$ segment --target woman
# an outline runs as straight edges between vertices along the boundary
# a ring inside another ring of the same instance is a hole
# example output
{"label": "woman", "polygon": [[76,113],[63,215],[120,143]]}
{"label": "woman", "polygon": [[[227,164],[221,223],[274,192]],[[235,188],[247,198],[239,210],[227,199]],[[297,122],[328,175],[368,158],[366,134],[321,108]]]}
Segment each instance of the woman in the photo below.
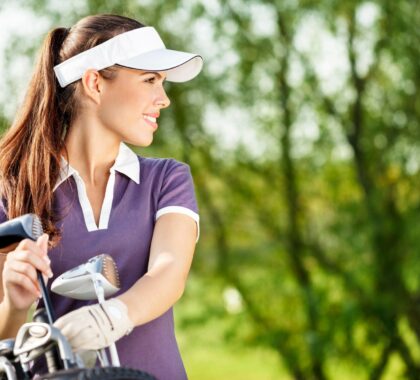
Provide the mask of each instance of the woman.
{"label": "woman", "polygon": [[[62,330],[75,350],[98,349],[116,341],[122,366],[142,369],[161,379],[185,379],[186,375],[178,349],[174,333],[172,306],[182,296],[198,236],[198,213],[189,166],[171,159],[154,159],[137,156],[124,143],[145,147],[152,143],[160,111],[171,104],[162,86],[165,80],[181,82],[193,79],[202,69],[202,57],[192,54],[167,50],[156,31],[131,19],[114,15],[98,15],[84,18],[70,29],[58,28],[50,32],[46,39],[23,105],[14,123],[0,141],[0,187],[1,193],[0,222],[30,212],[41,216],[46,234],[36,242],[24,240],[16,247],[10,247],[0,263],[3,267],[0,312],[0,338],[13,337],[26,318],[30,307],[40,295],[36,279],[36,268],[52,280],[58,275],[100,253],[109,253],[116,261],[121,280],[121,292],[101,306],[68,299],[52,294],[52,302],[58,318],[55,324]],[[50,249],[47,256],[48,235]]]}

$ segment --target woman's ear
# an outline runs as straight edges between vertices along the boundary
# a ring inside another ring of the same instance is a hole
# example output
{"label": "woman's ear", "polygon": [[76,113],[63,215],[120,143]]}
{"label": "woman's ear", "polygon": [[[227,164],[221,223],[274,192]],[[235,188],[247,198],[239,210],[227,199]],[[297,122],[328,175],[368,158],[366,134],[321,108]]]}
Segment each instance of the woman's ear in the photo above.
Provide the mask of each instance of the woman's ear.
{"label": "woman's ear", "polygon": [[100,90],[102,78],[98,71],[94,69],[87,69],[81,78],[82,84],[83,92],[97,104],[101,103],[100,102]]}

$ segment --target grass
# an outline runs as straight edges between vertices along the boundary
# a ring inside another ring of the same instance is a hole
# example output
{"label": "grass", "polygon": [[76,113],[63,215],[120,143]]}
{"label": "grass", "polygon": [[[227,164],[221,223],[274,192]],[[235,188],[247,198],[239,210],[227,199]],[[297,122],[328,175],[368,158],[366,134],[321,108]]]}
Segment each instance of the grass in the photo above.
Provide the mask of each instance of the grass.
{"label": "grass", "polygon": [[184,359],[184,363],[190,380],[214,380],[219,379],[242,380],[276,380],[280,378],[285,380],[289,379],[280,368],[279,361],[276,355],[269,351],[260,348],[254,349],[238,349],[221,344],[219,347],[196,347],[192,348],[184,347],[180,347]]}

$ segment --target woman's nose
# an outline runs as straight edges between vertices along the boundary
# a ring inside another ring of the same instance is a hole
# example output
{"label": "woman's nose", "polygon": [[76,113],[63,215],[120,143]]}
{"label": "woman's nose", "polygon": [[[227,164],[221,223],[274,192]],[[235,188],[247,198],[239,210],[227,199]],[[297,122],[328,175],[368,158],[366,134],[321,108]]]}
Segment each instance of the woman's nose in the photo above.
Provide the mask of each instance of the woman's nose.
{"label": "woman's nose", "polygon": [[169,107],[170,103],[170,100],[167,95],[166,92],[162,86],[161,90],[158,95],[156,99],[156,104],[161,108],[165,108]]}

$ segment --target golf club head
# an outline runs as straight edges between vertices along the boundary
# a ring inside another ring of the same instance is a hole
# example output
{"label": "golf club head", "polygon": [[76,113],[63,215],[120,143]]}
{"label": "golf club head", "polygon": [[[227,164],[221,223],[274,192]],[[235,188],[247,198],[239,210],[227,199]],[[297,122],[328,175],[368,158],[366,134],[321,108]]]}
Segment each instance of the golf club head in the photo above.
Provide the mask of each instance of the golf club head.
{"label": "golf club head", "polygon": [[104,290],[104,296],[109,297],[116,293],[120,288],[120,283],[117,268],[115,262],[111,256],[107,254],[102,254],[92,258],[85,263],[71,269],[55,279],[50,288],[54,293],[78,300],[92,300],[97,299],[97,295],[94,284],[94,280],[99,280]]}
{"label": "golf club head", "polygon": [[0,341],[0,356],[4,356],[8,358],[9,359],[14,358],[13,351],[15,340],[13,339],[7,339]]}
{"label": "golf club head", "polygon": [[59,350],[60,358],[74,364],[76,361],[70,345],[60,330],[53,326],[42,322],[30,322],[24,324],[19,330],[16,339],[13,351],[14,355],[19,356],[21,364],[26,364],[50,350],[53,345],[57,345]]}
{"label": "golf club head", "polygon": [[0,356],[0,378],[4,378],[3,374],[5,375],[7,380],[18,380],[18,379],[15,368],[11,362],[5,357],[4,356]]}
{"label": "golf club head", "polygon": [[20,216],[0,224],[0,248],[3,248],[15,243],[17,243],[24,239],[30,239],[35,241],[39,237],[43,234],[43,229],[41,221],[37,215],[33,214],[27,214]]}

